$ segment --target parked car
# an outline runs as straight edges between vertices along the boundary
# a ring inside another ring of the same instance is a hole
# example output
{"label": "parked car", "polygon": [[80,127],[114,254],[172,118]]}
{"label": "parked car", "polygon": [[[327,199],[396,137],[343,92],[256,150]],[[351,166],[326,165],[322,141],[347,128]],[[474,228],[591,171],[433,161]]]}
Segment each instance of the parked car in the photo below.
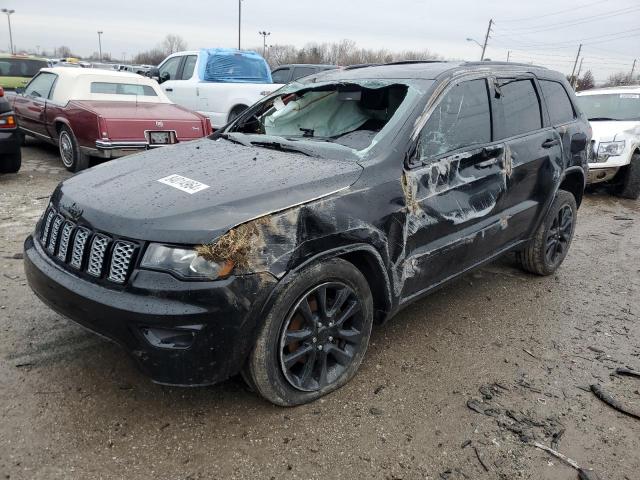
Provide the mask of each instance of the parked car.
{"label": "parked car", "polygon": [[201,385],[218,382],[240,372],[259,394],[278,405],[290,406],[312,401],[344,385],[354,376],[364,357],[374,320],[383,322],[414,301],[473,268],[513,251],[524,269],[539,275],[553,275],[568,254],[585,185],[590,128],[562,74],[542,68],[521,64],[440,62],[400,64],[331,71],[291,84],[258,103],[208,139],[138,155],[135,162],[116,161],[60,183],[44,215],[25,244],[25,269],[30,286],[51,308],[124,346],[142,369],[160,384]]}
{"label": "parked car", "polygon": [[75,172],[88,167],[90,157],[114,158],[148,149],[200,138],[211,133],[211,125],[206,117],[171,103],[153,80],[135,74],[95,69],[79,69],[56,67],[41,70],[26,87],[15,96],[13,105],[22,133],[59,145],[62,162],[68,170]]}
{"label": "parked car", "polygon": [[5,96],[4,89],[0,86],[0,173],[14,173],[18,172],[21,166],[21,141],[17,125],[17,121],[9,101]]}
{"label": "parked car", "polygon": [[201,113],[210,118],[214,128],[220,128],[254,103],[281,86],[273,84],[268,64],[261,56],[254,52],[231,49],[209,49],[207,50],[178,52],[171,55],[164,60],[157,69],[151,69],[150,76],[157,78],[168,97],[177,104]]}
{"label": "parked car", "polygon": [[17,88],[24,87],[34,75],[38,73],[41,68],[45,68],[49,66],[49,62],[45,59],[26,55],[18,55],[0,54],[0,86],[7,90],[14,90]]}
{"label": "parked car", "polygon": [[612,186],[617,194],[623,198],[636,199],[640,198],[640,85],[587,90],[578,93],[578,104],[588,117],[593,129],[594,151],[589,167],[588,184],[606,183]]}
{"label": "parked car", "polygon": [[309,75],[312,75],[323,71],[336,69],[338,67],[334,65],[300,64],[288,64],[286,65],[281,65],[271,72],[273,82],[279,84],[286,84]]}

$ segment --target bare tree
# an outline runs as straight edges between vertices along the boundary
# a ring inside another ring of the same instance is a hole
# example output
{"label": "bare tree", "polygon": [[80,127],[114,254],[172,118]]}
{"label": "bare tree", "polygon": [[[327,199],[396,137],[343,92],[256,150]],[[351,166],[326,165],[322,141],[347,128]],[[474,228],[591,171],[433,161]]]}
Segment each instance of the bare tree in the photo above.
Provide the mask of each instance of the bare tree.
{"label": "bare tree", "polygon": [[76,56],[73,54],[68,46],[62,46],[54,48],[54,56],[62,58],[72,57]]}
{"label": "bare tree", "polygon": [[155,48],[147,51],[141,52],[134,56],[132,60],[133,64],[157,65],[161,63],[166,57],[166,52],[159,48]]}
{"label": "bare tree", "polygon": [[172,34],[168,34],[161,43],[160,47],[164,52],[166,56],[170,55],[176,52],[186,50],[187,45],[183,38],[178,35]]}
{"label": "bare tree", "polygon": [[632,85],[637,83],[637,79],[632,78],[631,73],[619,72],[609,76],[608,80],[602,85],[606,87],[615,86],[619,86]]}
{"label": "bare tree", "polygon": [[284,64],[297,63],[330,64],[344,66],[367,63],[386,63],[404,60],[440,60],[444,58],[427,49],[414,51],[393,52],[385,49],[371,49],[359,48],[353,40],[345,39],[336,43],[310,43],[300,48],[290,45],[273,45],[267,51],[265,57],[269,64],[273,67]]}
{"label": "bare tree", "polygon": [[582,77],[577,80],[577,86],[576,90],[579,91],[583,90],[587,90],[595,87],[595,82],[594,77],[591,70],[587,70]]}

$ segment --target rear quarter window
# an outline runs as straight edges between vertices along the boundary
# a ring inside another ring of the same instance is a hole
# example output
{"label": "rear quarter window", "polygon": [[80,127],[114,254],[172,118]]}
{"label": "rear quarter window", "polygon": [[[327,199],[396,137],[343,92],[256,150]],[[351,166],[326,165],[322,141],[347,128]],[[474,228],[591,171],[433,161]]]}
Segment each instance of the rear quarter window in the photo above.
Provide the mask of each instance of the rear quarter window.
{"label": "rear quarter window", "polygon": [[91,82],[91,93],[98,94],[132,95],[143,96],[157,96],[157,94],[151,86],[146,85],[130,84],[110,82]]}
{"label": "rear quarter window", "polygon": [[546,80],[540,80],[541,89],[547,105],[551,123],[555,125],[571,122],[575,119],[576,115],[571,101],[567,92],[562,84],[558,82]]}

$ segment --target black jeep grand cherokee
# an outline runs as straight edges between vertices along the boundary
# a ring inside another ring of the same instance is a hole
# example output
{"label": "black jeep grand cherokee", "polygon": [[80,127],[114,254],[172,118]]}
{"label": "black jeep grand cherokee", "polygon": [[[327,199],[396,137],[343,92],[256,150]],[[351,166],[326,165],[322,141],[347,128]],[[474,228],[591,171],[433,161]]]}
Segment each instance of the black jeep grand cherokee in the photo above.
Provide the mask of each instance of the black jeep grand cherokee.
{"label": "black jeep grand cherokee", "polygon": [[309,402],[340,387],[352,378],[363,359],[374,321],[386,321],[403,307],[463,273],[508,252],[515,252],[524,270],[547,276],[559,268],[569,249],[584,188],[590,130],[563,75],[543,68],[515,64],[407,62],[326,72],[289,85],[261,101],[210,138],[140,154],[88,170],[59,184],[34,234],[25,242],[25,266],[31,288],[53,309],[122,345],[156,382],[181,385],[209,385],[241,372],[249,384],[270,401],[287,406]]}

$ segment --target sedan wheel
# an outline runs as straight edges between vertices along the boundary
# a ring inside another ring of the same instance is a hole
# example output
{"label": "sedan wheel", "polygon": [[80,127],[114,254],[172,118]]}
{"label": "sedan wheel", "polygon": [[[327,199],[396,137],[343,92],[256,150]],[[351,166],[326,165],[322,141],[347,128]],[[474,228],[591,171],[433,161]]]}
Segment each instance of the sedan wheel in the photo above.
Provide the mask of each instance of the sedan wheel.
{"label": "sedan wheel", "polygon": [[64,130],[60,134],[59,141],[59,145],[61,158],[64,165],[67,169],[71,169],[73,167],[74,159],[74,151],[73,142],[68,131]]}
{"label": "sedan wheel", "polygon": [[67,126],[62,126],[59,133],[58,142],[61,160],[68,171],[76,172],[88,168],[89,164],[89,156],[88,156],[80,151],[77,141],[71,129]]}

